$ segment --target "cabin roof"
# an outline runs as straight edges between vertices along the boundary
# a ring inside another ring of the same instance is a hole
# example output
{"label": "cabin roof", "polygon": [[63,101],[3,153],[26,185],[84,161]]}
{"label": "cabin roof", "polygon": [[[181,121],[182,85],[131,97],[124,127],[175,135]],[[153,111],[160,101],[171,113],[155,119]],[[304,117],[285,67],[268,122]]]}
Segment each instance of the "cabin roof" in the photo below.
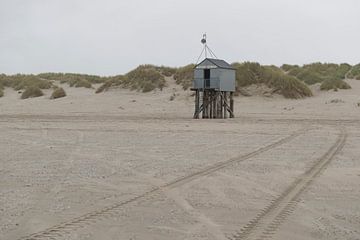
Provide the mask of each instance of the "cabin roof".
{"label": "cabin roof", "polygon": [[204,60],[195,66],[195,68],[199,66],[204,62],[207,60],[211,62],[213,64],[219,68],[228,69],[236,70],[234,69],[236,68],[233,68],[230,64],[225,61],[220,59],[206,58]]}

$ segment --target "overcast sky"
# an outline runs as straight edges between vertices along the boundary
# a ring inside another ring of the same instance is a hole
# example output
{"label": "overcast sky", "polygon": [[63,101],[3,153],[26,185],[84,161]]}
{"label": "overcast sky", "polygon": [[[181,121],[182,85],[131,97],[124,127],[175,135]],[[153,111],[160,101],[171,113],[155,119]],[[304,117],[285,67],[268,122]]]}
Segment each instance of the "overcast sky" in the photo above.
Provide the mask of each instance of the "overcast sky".
{"label": "overcast sky", "polygon": [[0,72],[7,73],[76,72],[105,75],[121,74],[127,72],[138,65],[147,63],[172,66],[182,66],[196,61],[202,49],[200,41],[203,33],[207,32],[209,45],[218,57],[230,62],[241,61],[255,61],[265,64],[280,65],[284,63],[300,64],[318,61],[327,62],[348,62],[353,64],[360,62],[360,0],[195,0],[0,0]]}

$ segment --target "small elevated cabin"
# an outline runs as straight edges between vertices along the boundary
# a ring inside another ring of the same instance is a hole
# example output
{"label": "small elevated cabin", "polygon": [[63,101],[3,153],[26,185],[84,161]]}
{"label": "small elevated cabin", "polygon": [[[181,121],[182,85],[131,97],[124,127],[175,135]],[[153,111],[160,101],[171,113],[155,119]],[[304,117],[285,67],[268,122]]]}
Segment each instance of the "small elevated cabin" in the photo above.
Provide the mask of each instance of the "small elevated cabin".
{"label": "small elevated cabin", "polygon": [[235,69],[229,64],[223,60],[206,58],[200,63],[195,67],[194,74],[194,84],[193,89],[212,89],[218,91],[235,92]]}
{"label": "small elevated cabin", "polygon": [[195,109],[194,118],[199,118],[201,112],[202,114],[202,118],[227,118],[228,112],[231,119],[234,117],[233,102],[233,94],[235,91],[236,86],[235,81],[235,76],[236,72],[234,68],[224,60],[208,58],[205,58],[202,62],[197,65],[194,70],[194,78],[192,91],[195,91]]}

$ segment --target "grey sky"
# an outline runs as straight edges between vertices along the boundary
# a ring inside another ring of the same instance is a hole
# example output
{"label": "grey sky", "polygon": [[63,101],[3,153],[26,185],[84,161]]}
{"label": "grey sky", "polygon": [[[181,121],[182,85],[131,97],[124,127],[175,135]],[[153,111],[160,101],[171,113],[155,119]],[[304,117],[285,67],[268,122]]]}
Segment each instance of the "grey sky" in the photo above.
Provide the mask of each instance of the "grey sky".
{"label": "grey sky", "polygon": [[219,57],[231,62],[238,61],[257,61],[262,63],[279,65],[283,63],[303,64],[316,61],[360,63],[360,0],[354,0],[189,0],[0,0],[0,73],[78,72],[105,75],[125,73],[140,64],[150,63],[159,65],[180,66],[196,61],[202,49],[200,42],[203,32],[207,32],[209,45]]}

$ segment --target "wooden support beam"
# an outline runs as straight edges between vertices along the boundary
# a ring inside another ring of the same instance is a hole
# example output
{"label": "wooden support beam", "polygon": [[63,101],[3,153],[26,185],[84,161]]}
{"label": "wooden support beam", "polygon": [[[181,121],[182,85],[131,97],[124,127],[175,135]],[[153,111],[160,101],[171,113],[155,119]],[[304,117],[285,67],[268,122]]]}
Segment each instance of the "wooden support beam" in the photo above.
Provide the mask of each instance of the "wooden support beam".
{"label": "wooden support beam", "polygon": [[234,118],[234,103],[233,96],[233,92],[230,92],[230,118]]}
{"label": "wooden support beam", "polygon": [[224,110],[224,119],[228,118],[227,117],[227,92],[224,92],[223,96],[224,96],[223,108]]}
{"label": "wooden support beam", "polygon": [[200,110],[200,91],[198,90],[196,90],[195,95],[195,108],[194,119],[198,119],[199,118]]}
{"label": "wooden support beam", "polygon": [[220,118],[223,118],[223,100],[224,100],[223,96],[223,92],[220,92]]}
{"label": "wooden support beam", "polygon": [[202,118],[220,119],[223,118],[234,118],[234,98],[233,100],[234,92],[228,92],[209,90],[207,90],[196,90],[195,95],[195,107],[194,118],[196,119],[200,118],[200,114],[202,114]]}

